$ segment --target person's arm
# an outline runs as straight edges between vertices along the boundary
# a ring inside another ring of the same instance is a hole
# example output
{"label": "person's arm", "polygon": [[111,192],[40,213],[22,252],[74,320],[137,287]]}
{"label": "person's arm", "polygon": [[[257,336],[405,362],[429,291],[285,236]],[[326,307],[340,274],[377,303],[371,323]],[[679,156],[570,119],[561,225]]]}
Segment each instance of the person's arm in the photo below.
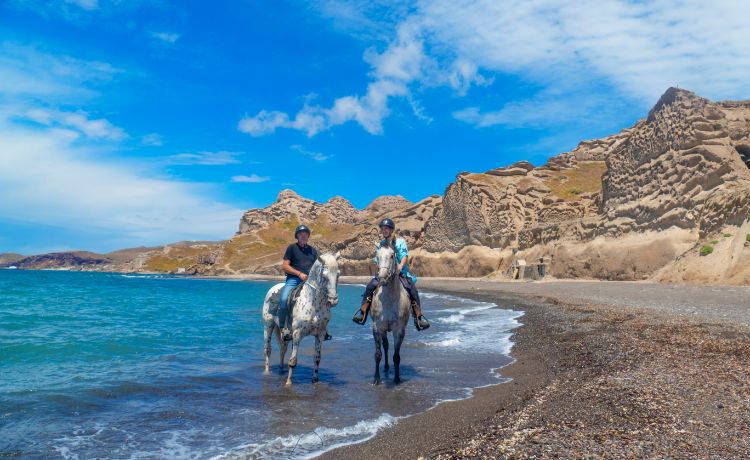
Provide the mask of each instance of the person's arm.
{"label": "person's arm", "polygon": [[303,281],[307,280],[308,276],[302,272],[293,268],[290,264],[290,259],[284,259],[282,264],[282,268],[284,272],[290,275],[297,276]]}
{"label": "person's arm", "polygon": [[398,270],[400,273],[407,262],[408,256],[408,248],[405,241],[401,238],[396,240],[397,252],[400,252],[402,256],[398,263]]}
{"label": "person's arm", "polygon": [[403,268],[407,261],[407,256],[404,256],[398,264],[398,272],[400,272],[404,269]]}

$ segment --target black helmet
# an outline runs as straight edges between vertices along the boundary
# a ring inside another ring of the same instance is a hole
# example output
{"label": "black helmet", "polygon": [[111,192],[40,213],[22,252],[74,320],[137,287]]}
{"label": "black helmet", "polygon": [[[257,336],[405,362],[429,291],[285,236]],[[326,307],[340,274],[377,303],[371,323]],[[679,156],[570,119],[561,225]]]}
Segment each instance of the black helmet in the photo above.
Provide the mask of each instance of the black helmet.
{"label": "black helmet", "polygon": [[395,230],[395,223],[389,218],[383,218],[385,219],[381,220],[378,227],[388,227],[392,229],[393,230]]}
{"label": "black helmet", "polygon": [[300,225],[296,227],[294,234],[295,240],[300,232],[307,232],[309,236],[310,233],[311,235],[311,231],[307,226],[303,225]]}

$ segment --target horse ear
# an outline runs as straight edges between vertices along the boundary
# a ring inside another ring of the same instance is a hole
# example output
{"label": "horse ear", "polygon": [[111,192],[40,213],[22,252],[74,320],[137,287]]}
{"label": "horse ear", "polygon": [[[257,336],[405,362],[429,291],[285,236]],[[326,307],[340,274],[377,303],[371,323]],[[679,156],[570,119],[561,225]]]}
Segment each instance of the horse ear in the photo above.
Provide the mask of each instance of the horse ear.
{"label": "horse ear", "polygon": [[340,251],[337,251],[334,256],[337,261],[339,259],[341,254]]}

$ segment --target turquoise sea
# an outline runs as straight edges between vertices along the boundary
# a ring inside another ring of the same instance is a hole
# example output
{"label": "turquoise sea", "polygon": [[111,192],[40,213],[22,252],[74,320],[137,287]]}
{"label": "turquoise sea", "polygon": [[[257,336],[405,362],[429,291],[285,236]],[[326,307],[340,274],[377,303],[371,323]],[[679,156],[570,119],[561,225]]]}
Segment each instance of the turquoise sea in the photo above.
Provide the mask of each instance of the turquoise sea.
{"label": "turquoise sea", "polygon": [[424,292],[423,305],[434,326],[421,333],[410,327],[402,352],[402,385],[393,385],[391,379],[381,386],[371,386],[374,347],[370,326],[357,326],[349,320],[360,299],[363,286],[340,285],[340,304],[335,308],[330,330],[335,339],[324,343],[319,384],[311,384],[313,338],[304,339],[292,388],[283,387],[285,375],[279,375],[278,348],[274,340],[271,375],[263,375],[262,325],[260,318],[263,297],[272,282],[213,280],[167,276],[77,272],[0,270],[0,457],[45,458],[306,458],[336,446],[361,441],[402,417],[426,410],[443,400],[467,397],[471,388],[503,381],[493,370],[510,362],[511,335],[520,313],[488,303]]}

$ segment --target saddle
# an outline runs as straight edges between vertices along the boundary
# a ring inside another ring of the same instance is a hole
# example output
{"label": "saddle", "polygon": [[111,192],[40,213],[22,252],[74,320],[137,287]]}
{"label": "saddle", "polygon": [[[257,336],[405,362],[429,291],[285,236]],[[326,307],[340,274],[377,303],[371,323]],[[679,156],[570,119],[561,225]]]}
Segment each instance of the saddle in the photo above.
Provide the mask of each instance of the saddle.
{"label": "saddle", "polygon": [[298,298],[302,288],[305,284],[305,282],[302,282],[292,290],[289,296],[288,301],[289,317],[291,317],[294,306]]}
{"label": "saddle", "polygon": [[[302,282],[292,290],[288,298],[288,312],[287,316],[291,321],[294,306],[298,298],[302,288],[306,282]],[[274,316],[278,316],[278,311],[280,299],[280,289],[274,296],[271,300],[271,312]]]}

